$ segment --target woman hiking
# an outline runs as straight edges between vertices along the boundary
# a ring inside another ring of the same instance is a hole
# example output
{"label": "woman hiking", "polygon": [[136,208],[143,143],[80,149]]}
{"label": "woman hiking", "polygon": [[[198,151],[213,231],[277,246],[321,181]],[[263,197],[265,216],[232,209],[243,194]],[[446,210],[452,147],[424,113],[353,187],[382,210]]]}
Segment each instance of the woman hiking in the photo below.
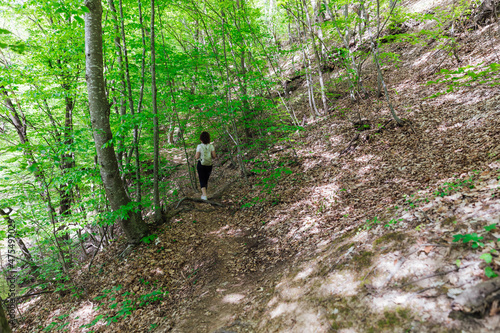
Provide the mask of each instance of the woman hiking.
{"label": "woman hiking", "polygon": [[208,180],[212,171],[212,160],[217,157],[215,153],[214,146],[210,142],[210,136],[208,132],[202,132],[200,136],[200,140],[202,143],[197,146],[195,158],[197,161],[198,159],[197,168],[202,193],[201,198],[203,200],[207,200],[207,190]]}

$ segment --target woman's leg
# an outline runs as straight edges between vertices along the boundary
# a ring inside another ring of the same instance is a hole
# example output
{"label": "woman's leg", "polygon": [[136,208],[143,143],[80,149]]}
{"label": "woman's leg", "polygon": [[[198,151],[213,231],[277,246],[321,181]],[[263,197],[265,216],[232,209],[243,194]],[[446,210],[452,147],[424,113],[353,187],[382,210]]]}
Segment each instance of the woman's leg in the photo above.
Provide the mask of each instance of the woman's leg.
{"label": "woman's leg", "polygon": [[206,189],[208,184],[208,180],[212,170],[212,166],[203,166],[199,161],[198,163],[197,168],[199,176],[200,185],[203,197],[206,197],[207,195]]}

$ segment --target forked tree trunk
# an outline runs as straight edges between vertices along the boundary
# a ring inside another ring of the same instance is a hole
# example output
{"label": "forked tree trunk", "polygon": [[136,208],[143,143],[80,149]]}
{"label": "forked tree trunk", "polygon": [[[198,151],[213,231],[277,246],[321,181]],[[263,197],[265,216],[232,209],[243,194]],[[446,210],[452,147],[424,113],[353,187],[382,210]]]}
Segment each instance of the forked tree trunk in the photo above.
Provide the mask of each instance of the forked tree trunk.
{"label": "forked tree trunk", "polygon": [[[85,0],[85,5],[90,10],[85,15],[85,42],[86,64],[86,77],[92,128],[100,169],[101,176],[106,193],[113,211],[117,212],[130,204],[131,200],[127,195],[120,174],[112,140],[112,134],[109,119],[110,106],[106,97],[103,70],[102,29],[101,23],[102,15],[101,0]],[[133,209],[127,209],[126,214],[121,214],[120,223],[129,243],[137,243],[149,233],[148,226],[144,223],[140,214]]]}

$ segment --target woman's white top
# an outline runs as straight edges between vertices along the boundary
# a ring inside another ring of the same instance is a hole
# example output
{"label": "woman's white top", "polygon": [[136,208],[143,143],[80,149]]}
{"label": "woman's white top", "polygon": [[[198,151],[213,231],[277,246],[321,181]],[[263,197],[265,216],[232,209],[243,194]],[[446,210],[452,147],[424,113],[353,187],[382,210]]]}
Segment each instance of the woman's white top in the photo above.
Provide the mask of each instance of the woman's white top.
{"label": "woman's white top", "polygon": [[202,143],[197,146],[196,152],[200,152],[200,157],[199,159],[202,165],[209,166],[213,165],[212,164],[212,156],[211,152],[214,151],[214,147],[211,143],[209,144],[204,144]]}

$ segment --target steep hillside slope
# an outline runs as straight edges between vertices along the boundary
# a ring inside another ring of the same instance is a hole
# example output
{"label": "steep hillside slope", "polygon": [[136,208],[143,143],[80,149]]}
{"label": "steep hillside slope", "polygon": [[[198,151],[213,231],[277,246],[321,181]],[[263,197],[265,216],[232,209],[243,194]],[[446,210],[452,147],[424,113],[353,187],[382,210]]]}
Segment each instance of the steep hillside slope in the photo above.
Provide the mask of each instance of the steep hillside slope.
{"label": "steep hillside slope", "polygon": [[[471,304],[464,296],[478,285],[500,270],[500,96],[498,88],[477,82],[432,99],[426,98],[447,88],[444,84],[426,85],[442,67],[451,70],[464,66],[500,62],[500,31],[497,24],[491,24],[460,36],[460,64],[433,45],[398,44],[389,47],[401,54],[397,67],[388,64],[384,70],[391,97],[401,117],[407,120],[403,127],[395,125],[383,100],[367,99],[356,105],[346,96],[336,100],[332,111],[322,118],[309,119],[304,131],[295,133],[288,142],[271,149],[268,157],[276,166],[275,170],[257,174],[245,180],[237,178],[233,170],[221,165],[215,175],[214,190],[230,184],[216,205],[186,201],[179,205],[185,209],[156,231],[158,238],[135,250],[124,259],[119,256],[125,247],[124,241],[117,242],[105,253],[98,255],[90,271],[75,273],[75,282],[86,290],[79,301],[71,296],[43,295],[20,307],[26,320],[17,327],[17,332],[38,332],[50,325],[75,332],[295,332],[496,332],[500,326],[499,289],[493,285],[490,297],[473,296],[477,303]],[[305,88],[300,85],[294,93],[295,106],[301,117],[308,116]],[[357,110],[371,129],[359,131],[351,120]],[[365,85],[376,87],[374,69],[367,63]],[[413,5],[418,9],[426,2],[418,2]]]}

